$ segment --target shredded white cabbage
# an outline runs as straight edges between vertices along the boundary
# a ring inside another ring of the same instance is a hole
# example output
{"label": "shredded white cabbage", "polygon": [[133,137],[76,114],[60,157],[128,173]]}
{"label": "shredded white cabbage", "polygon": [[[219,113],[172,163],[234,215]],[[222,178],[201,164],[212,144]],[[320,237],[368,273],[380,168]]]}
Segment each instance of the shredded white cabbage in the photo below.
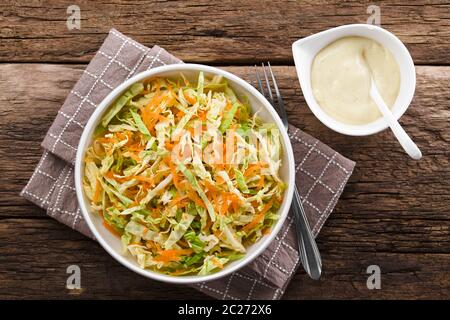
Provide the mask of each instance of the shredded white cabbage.
{"label": "shredded white cabbage", "polygon": [[182,75],[177,79],[153,78],[133,85],[114,102],[103,118],[94,135],[94,139],[85,156],[84,190],[91,203],[92,208],[100,214],[109,230],[120,235],[124,249],[133,255],[140,266],[167,274],[178,276],[193,274],[206,275],[220,270],[228,263],[244,256],[248,246],[254,243],[267,233],[278,218],[277,212],[282,200],[285,187],[279,175],[281,163],[281,151],[280,134],[275,125],[262,122],[255,114],[251,115],[249,106],[236,95],[225,79],[218,76],[211,78],[199,73],[197,82],[192,84]]}

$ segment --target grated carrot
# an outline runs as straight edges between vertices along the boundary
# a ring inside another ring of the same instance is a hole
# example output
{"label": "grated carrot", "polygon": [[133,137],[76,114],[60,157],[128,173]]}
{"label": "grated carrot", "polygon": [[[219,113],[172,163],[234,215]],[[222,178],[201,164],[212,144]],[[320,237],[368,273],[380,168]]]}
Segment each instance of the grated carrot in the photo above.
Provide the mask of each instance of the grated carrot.
{"label": "grated carrot", "polygon": [[255,227],[264,220],[266,212],[272,207],[273,201],[274,200],[271,200],[265,205],[259,214],[255,215],[255,216],[251,222],[246,225],[242,228],[242,231],[248,231],[254,228]]}
{"label": "grated carrot", "polygon": [[171,249],[167,250],[160,250],[156,253],[158,254],[154,259],[155,261],[164,262],[162,263],[176,262],[180,260],[182,255],[190,255],[194,252],[193,251],[192,249]]}
{"label": "grated carrot", "polygon": [[113,234],[118,237],[121,237],[122,234],[112,226],[107,223],[104,219],[102,223],[103,225],[107,230]]}
{"label": "grated carrot", "polygon": [[206,208],[206,207],[202,199],[198,196],[194,190],[190,190],[187,192],[187,196],[198,205],[204,208]]}
{"label": "grated carrot", "polygon": [[183,94],[186,100],[192,105],[194,105],[197,101],[197,99],[196,98],[189,95],[185,92],[183,90]]}

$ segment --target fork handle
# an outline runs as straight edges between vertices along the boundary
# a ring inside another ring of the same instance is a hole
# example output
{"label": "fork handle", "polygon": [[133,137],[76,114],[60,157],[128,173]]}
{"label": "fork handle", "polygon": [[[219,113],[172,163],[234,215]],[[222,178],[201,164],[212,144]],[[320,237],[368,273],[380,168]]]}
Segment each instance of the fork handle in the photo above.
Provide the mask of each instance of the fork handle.
{"label": "fork handle", "polygon": [[305,270],[312,279],[317,280],[320,278],[322,270],[322,263],[320,254],[313,236],[303,207],[301,202],[301,198],[295,185],[294,192],[293,210],[295,215],[294,219],[296,227],[298,243],[300,255],[300,259]]}

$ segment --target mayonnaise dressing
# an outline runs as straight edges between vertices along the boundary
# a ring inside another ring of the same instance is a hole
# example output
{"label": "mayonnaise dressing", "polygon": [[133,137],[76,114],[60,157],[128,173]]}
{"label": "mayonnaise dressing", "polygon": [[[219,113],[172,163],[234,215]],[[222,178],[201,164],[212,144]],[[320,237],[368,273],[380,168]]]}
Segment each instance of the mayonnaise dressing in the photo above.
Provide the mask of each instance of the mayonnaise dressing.
{"label": "mayonnaise dressing", "polygon": [[355,125],[367,124],[382,116],[370,96],[371,78],[373,76],[378,90],[386,103],[391,109],[399,93],[400,81],[400,72],[399,67],[391,52],[375,41],[367,38],[353,36],[339,39],[322,49],[314,59],[311,71],[311,83],[314,96],[321,108],[331,117],[340,122]]}

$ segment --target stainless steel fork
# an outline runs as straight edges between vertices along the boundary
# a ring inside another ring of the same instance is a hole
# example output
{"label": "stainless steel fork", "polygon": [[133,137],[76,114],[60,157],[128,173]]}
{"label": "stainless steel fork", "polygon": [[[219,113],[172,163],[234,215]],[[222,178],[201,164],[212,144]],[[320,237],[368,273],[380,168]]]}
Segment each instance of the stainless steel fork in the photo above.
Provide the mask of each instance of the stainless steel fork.
{"label": "stainless steel fork", "polygon": [[[321,257],[316,243],[311,231],[302,203],[301,198],[295,184],[294,189],[294,196],[292,206],[297,233],[298,243],[300,254],[300,259],[305,270],[310,277],[315,280],[320,279],[322,267]],[[280,115],[286,130],[288,130],[288,120],[286,111],[283,100],[269,62],[268,62],[266,67],[263,62],[262,66],[267,93],[266,95],[260,75],[257,67],[255,64],[255,70],[256,78],[260,92],[267,98],[274,108]],[[277,110],[268,75],[266,68],[269,70],[273,86],[275,91],[278,109]]]}

